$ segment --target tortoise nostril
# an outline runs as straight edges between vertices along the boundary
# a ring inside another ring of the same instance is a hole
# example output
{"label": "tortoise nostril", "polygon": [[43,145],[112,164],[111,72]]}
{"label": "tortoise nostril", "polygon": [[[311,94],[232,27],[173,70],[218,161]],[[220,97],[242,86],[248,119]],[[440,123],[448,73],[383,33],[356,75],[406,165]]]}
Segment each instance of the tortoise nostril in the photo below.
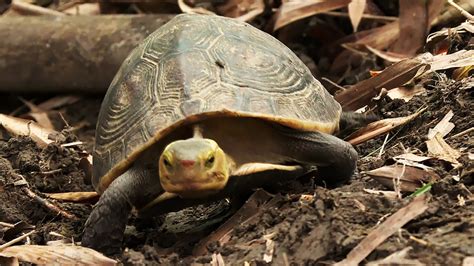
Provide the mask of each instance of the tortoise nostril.
{"label": "tortoise nostril", "polygon": [[181,160],[180,162],[183,167],[190,167],[194,165],[195,163],[195,161],[193,160]]}

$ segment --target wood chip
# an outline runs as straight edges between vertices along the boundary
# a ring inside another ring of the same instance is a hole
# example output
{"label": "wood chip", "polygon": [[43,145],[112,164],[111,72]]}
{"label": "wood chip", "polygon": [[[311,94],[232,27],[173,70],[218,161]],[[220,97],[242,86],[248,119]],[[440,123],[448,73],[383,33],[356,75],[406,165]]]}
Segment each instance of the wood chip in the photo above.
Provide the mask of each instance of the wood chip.
{"label": "wood chip", "polygon": [[439,133],[442,138],[443,138],[453,130],[455,126],[454,123],[448,121],[453,117],[454,113],[450,110],[443,118],[434,128],[430,128],[427,136],[429,140],[434,138],[437,133]]}
{"label": "wood chip", "polygon": [[426,90],[423,86],[419,85],[416,85],[412,87],[407,87],[405,86],[399,87],[392,89],[387,92],[387,96],[393,100],[394,99],[401,99],[407,102],[417,95],[423,94]]}
{"label": "wood chip", "polygon": [[357,265],[363,261],[369,254],[389,237],[395,233],[407,223],[425,211],[428,207],[428,203],[431,197],[425,194],[415,198],[407,205],[399,210],[388,218],[371,232],[353,249],[352,249],[344,260],[335,264],[339,266],[344,265]]}

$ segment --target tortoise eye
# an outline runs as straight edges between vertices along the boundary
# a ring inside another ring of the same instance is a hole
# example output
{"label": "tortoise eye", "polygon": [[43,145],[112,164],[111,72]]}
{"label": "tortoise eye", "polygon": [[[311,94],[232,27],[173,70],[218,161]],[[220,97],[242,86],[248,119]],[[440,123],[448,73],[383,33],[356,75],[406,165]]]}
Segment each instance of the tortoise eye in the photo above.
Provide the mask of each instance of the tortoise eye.
{"label": "tortoise eye", "polygon": [[164,157],[166,158],[163,158],[163,162],[165,166],[167,169],[171,169],[172,167],[172,165],[168,158]]}
{"label": "tortoise eye", "polygon": [[205,163],[205,164],[207,168],[211,168],[213,165],[215,161],[215,157],[213,154],[209,156]]}

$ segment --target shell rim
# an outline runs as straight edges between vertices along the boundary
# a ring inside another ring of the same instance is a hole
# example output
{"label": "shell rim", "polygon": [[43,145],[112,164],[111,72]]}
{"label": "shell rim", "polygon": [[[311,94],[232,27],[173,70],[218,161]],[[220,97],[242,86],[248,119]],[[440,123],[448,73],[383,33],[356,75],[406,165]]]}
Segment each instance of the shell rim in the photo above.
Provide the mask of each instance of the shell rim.
{"label": "shell rim", "polygon": [[119,176],[128,170],[131,164],[146,150],[152,146],[165,136],[177,128],[189,124],[201,121],[210,117],[232,117],[257,118],[265,121],[272,122],[298,130],[314,132],[320,132],[329,134],[333,134],[339,130],[339,121],[343,110],[339,107],[337,115],[332,122],[324,122],[307,120],[291,118],[279,116],[262,114],[224,109],[217,111],[211,111],[190,115],[167,126],[158,131],[147,141],[136,148],[124,159],[119,162],[115,163],[113,167],[108,170],[103,176],[99,178],[99,182],[95,188],[98,193],[102,194],[113,181]]}

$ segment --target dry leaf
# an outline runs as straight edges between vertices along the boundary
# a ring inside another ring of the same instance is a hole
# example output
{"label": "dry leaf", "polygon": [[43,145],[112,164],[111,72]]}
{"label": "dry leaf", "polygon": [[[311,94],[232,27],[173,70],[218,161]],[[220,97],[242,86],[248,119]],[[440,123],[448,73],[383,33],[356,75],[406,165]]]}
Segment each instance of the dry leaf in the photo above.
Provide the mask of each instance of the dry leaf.
{"label": "dry leaf", "polygon": [[368,45],[364,45],[366,49],[367,49],[379,57],[389,62],[398,62],[400,61],[408,58],[408,56],[404,54],[401,54],[388,51],[382,51],[378,49],[372,47]]}
{"label": "dry leaf", "polygon": [[417,84],[416,86],[410,87],[404,86],[392,89],[387,92],[387,96],[391,98],[392,100],[395,99],[401,99],[407,102],[413,98],[414,96],[419,95],[425,92],[427,90],[421,85]]}
{"label": "dry leaf", "polygon": [[474,265],[474,256],[467,256],[469,257],[465,257],[463,260],[462,266],[470,266]]}
{"label": "dry leaf", "polygon": [[348,7],[348,11],[351,22],[353,27],[353,31],[356,32],[359,24],[362,18],[365,8],[366,4],[366,0],[353,0],[349,3]]}
{"label": "dry leaf", "polygon": [[352,249],[344,260],[335,264],[336,266],[349,265],[357,265],[363,261],[368,255],[384,241],[400,229],[404,225],[424,212],[428,207],[428,203],[430,198],[426,195],[422,195],[417,197],[413,200],[410,203],[393,214],[366,236],[356,247]]}
{"label": "dry leaf", "polygon": [[415,118],[422,113],[426,109],[422,109],[416,113],[409,116],[404,117],[392,118],[385,119],[370,123],[369,125],[356,131],[346,138],[347,141],[353,145],[356,145],[364,142],[386,133],[399,126],[407,123]]}
{"label": "dry leaf", "polygon": [[426,72],[430,65],[428,65],[415,58],[416,59],[407,59],[394,64],[386,69],[376,76],[360,82],[350,88],[343,91],[335,96],[336,100],[342,105],[343,109],[348,111],[357,109],[370,103],[372,98],[378,94],[382,88],[389,89],[401,86],[407,83]]}
{"label": "dry leaf", "polygon": [[30,112],[25,116],[29,116],[32,118],[42,127],[48,129],[54,129],[54,127],[47,113],[43,110],[31,102],[20,98],[20,99],[30,110]]}
{"label": "dry leaf", "polygon": [[184,0],[178,0],[178,5],[181,10],[183,13],[192,14],[201,14],[210,15],[214,15],[216,14],[204,8],[200,7],[192,7],[186,4]]}
{"label": "dry leaf", "polygon": [[427,136],[429,140],[434,138],[436,134],[440,133],[438,134],[443,138],[453,130],[455,126],[454,123],[448,121],[453,117],[454,113],[450,110],[443,118],[434,128],[430,128]]}
{"label": "dry leaf", "polygon": [[456,68],[469,66],[474,65],[474,50],[461,50],[451,54],[439,54],[434,56],[430,53],[425,53],[416,57],[420,60],[425,63],[430,65],[430,72],[452,68]]}
{"label": "dry leaf", "polygon": [[83,192],[73,192],[53,193],[43,193],[46,195],[50,198],[58,200],[76,202],[83,202],[87,201],[98,200],[99,196],[100,195],[96,192],[90,191],[87,191]]}
{"label": "dry leaf", "polygon": [[57,96],[49,99],[37,105],[37,106],[40,110],[47,111],[67,105],[69,105],[75,103],[81,99],[80,97],[76,96],[68,95],[70,96]]}
{"label": "dry leaf", "polygon": [[278,10],[275,15],[275,20],[274,31],[275,31],[291,23],[308,17],[316,14],[337,9],[347,6],[352,0],[309,0],[305,1],[297,0],[295,1],[289,1],[283,2]]}
{"label": "dry leaf", "polygon": [[53,130],[44,128],[40,126],[36,123],[30,120],[26,120],[2,114],[0,114],[0,125],[3,127],[11,134],[19,136],[28,136],[32,138],[39,146],[45,146],[53,142],[49,137],[52,135],[61,134]]}
{"label": "dry leaf", "polygon": [[398,38],[391,49],[392,52],[401,53],[411,56],[415,55],[418,50],[425,44],[426,35],[429,29],[427,7],[429,1],[423,1],[401,0],[399,3],[399,23],[400,33]]}
{"label": "dry leaf", "polygon": [[5,249],[0,252],[0,256],[15,257],[22,261],[38,264],[72,265],[116,265],[116,261],[107,257],[92,249],[80,246],[50,246],[28,245],[21,245],[17,246],[12,246]]}
{"label": "dry leaf", "polygon": [[389,166],[385,166],[366,172],[367,176],[368,175],[382,184],[386,187],[392,189],[394,188],[394,180],[400,179],[400,191],[407,192],[405,191],[412,192],[419,188],[425,183],[433,182],[440,179],[439,175],[437,175],[434,171],[430,170],[425,170],[410,166],[398,165],[391,165]]}
{"label": "dry leaf", "polygon": [[441,136],[440,133],[437,133],[434,138],[431,139],[427,141],[426,142],[427,147],[429,155],[437,158],[451,163],[454,168],[461,166],[461,164],[456,160],[461,156],[460,152],[450,146],[445,141]]}

